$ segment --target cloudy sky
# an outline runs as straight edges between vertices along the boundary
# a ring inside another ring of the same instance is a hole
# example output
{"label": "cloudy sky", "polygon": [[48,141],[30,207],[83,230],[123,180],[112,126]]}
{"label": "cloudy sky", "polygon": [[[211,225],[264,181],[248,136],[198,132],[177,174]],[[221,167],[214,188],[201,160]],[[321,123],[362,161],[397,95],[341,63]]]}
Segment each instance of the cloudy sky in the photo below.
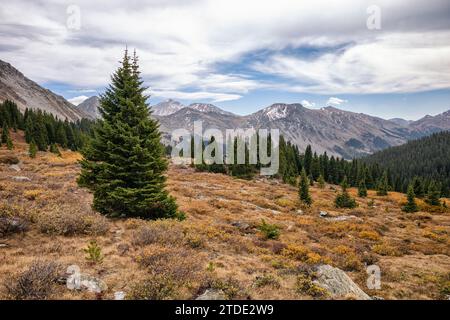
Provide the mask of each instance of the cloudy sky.
{"label": "cloudy sky", "polygon": [[16,0],[2,3],[0,10],[0,59],[9,62],[33,80],[77,103],[87,97],[101,93],[122,56],[125,46],[136,49],[140,57],[142,74],[151,94],[151,104],[170,98],[185,102],[211,102],[229,111],[241,114],[248,114],[276,102],[300,102],[311,109],[330,105],[347,110],[372,114],[386,118],[398,117],[416,119],[428,114],[436,114],[450,109],[450,0],[394,0],[377,1],[353,0],[343,1],[319,0],[309,1],[287,0],[153,0],[149,1],[127,0],[92,1]]}

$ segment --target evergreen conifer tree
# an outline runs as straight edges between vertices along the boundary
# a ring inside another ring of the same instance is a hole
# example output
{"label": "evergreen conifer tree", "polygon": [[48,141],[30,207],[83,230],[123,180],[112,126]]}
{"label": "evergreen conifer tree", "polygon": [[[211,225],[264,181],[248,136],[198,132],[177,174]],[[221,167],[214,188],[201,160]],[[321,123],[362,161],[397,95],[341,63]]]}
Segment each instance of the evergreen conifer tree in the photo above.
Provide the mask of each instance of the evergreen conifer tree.
{"label": "evergreen conifer tree", "polygon": [[95,129],[94,138],[90,140],[83,152],[84,158],[81,162],[82,169],[78,182],[82,186],[86,187],[93,191],[94,197],[93,207],[101,213],[111,216],[143,217],[152,219],[173,217],[177,217],[177,206],[173,197],[169,195],[165,189],[165,180],[164,173],[167,169],[168,164],[164,156],[164,149],[160,142],[159,122],[151,118],[146,101],[148,97],[144,93],[145,88],[139,74],[136,54],[131,62],[126,50],[121,65],[112,76],[112,82],[101,99],[100,111],[102,118]]}
{"label": "evergreen conifer tree", "polygon": [[388,195],[388,188],[389,190],[388,181],[387,173],[386,170],[383,174],[382,178],[379,181],[377,187],[377,195],[380,196],[384,196]]}
{"label": "evergreen conifer tree", "polygon": [[64,149],[68,147],[68,141],[65,128],[64,127],[62,124],[59,124],[56,131],[56,142]]}
{"label": "evergreen conifer tree", "polygon": [[408,213],[416,212],[418,211],[418,207],[415,201],[414,187],[415,186],[411,184],[408,188],[407,197],[407,204],[401,209],[405,212],[410,212]]}
{"label": "evergreen conifer tree", "polygon": [[6,144],[10,135],[9,134],[9,128],[7,122],[5,122],[7,121],[3,122],[2,133],[1,138],[1,142],[2,144]]}
{"label": "evergreen conifer tree", "polygon": [[304,156],[304,163],[303,168],[304,166],[307,175],[309,176],[311,173],[312,169],[312,165],[313,157],[311,145],[308,145],[306,148]]}
{"label": "evergreen conifer tree", "polygon": [[431,181],[430,186],[429,184],[427,196],[425,200],[426,203],[433,206],[439,206],[441,205],[440,198],[440,191],[437,187],[435,182],[433,181]]}
{"label": "evergreen conifer tree", "polygon": [[335,206],[338,208],[354,208],[357,206],[356,202],[349,194],[347,190],[348,186],[347,178],[345,175],[341,184],[342,192],[336,196],[335,202]]}
{"label": "evergreen conifer tree", "polygon": [[8,150],[13,150],[14,148],[14,147],[11,137],[8,137],[7,140],[6,145]]}
{"label": "evergreen conifer tree", "polygon": [[34,141],[33,139],[29,145],[29,155],[31,158],[35,158],[37,153],[37,146]]}
{"label": "evergreen conifer tree", "polygon": [[60,151],[55,143],[54,143],[50,145],[50,152],[55,154],[59,156],[61,156],[61,155]]}
{"label": "evergreen conifer tree", "polygon": [[322,174],[320,174],[318,180],[318,185],[320,189],[323,189],[325,186],[325,180]]}
{"label": "evergreen conifer tree", "polygon": [[367,197],[367,189],[366,185],[365,180],[366,179],[362,178],[359,183],[358,186],[358,196],[361,197]]}
{"label": "evergreen conifer tree", "polygon": [[311,206],[312,202],[312,199],[309,192],[309,185],[310,183],[306,173],[305,169],[302,169],[299,185],[299,195],[300,201],[307,205],[307,206]]}

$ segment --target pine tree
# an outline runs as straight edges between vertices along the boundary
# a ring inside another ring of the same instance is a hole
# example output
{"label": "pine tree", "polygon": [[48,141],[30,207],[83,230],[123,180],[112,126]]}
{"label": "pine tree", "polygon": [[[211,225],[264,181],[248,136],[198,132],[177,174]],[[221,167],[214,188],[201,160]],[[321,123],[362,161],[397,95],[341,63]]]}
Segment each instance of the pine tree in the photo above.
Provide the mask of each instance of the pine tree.
{"label": "pine tree", "polygon": [[439,206],[441,205],[440,198],[440,191],[437,187],[435,182],[433,181],[431,181],[430,186],[429,184],[427,196],[425,200],[426,203],[433,206]]}
{"label": "pine tree", "polygon": [[37,153],[37,146],[34,141],[33,139],[29,145],[29,155],[31,158],[35,158]]}
{"label": "pine tree", "polygon": [[[34,132],[34,127],[33,120],[31,115],[28,115],[25,122],[25,139],[27,143],[31,143],[34,137],[33,138]],[[27,113],[29,114],[31,113],[27,108]]]}
{"label": "pine tree", "polygon": [[325,180],[322,174],[321,174],[318,179],[318,185],[320,189],[324,189],[325,185]]}
{"label": "pine tree", "polygon": [[100,111],[102,118],[95,130],[95,134],[83,151],[84,158],[81,162],[82,169],[78,182],[82,186],[86,187],[93,191],[94,197],[93,207],[101,213],[111,216],[119,216],[151,218],[165,218],[177,216],[177,206],[174,199],[165,190],[165,180],[164,173],[167,169],[167,161],[164,157],[164,149],[160,142],[159,123],[151,118],[146,101],[148,97],[143,93],[146,88],[143,87],[138,68],[138,62],[135,54],[132,63],[126,50],[121,65],[112,76],[112,82],[101,99]]}
{"label": "pine tree", "polygon": [[384,196],[388,195],[388,189],[389,189],[387,172],[385,171],[382,177],[379,181],[377,187],[377,195],[380,196]]}
{"label": "pine tree", "polygon": [[414,185],[413,187],[412,183],[408,188],[407,197],[407,203],[406,205],[402,207],[402,211],[410,213],[419,211],[418,210],[418,207],[415,201]]}
{"label": "pine tree", "polygon": [[367,197],[367,189],[364,177],[363,179],[361,179],[358,185],[358,196],[361,197]]}
{"label": "pine tree", "polygon": [[312,199],[309,192],[309,185],[310,183],[308,177],[307,177],[305,169],[302,169],[299,185],[299,195],[300,201],[307,205],[307,206],[311,206],[312,202]]}
{"label": "pine tree", "polygon": [[304,163],[303,168],[304,166],[307,175],[309,176],[311,173],[312,169],[312,165],[313,157],[311,145],[308,145],[306,148],[304,156]]}
{"label": "pine tree", "polygon": [[349,194],[347,190],[348,186],[347,178],[345,175],[344,178],[341,184],[342,192],[336,196],[335,201],[335,206],[338,208],[354,208],[357,206],[356,202]]}
{"label": "pine tree", "polygon": [[77,148],[75,136],[71,125],[68,121],[67,118],[65,122],[64,121],[64,126],[67,139],[67,145],[70,150],[75,151],[77,150]]}
{"label": "pine tree", "polygon": [[9,134],[9,129],[8,125],[6,121],[5,122],[4,120],[2,129],[1,142],[2,144],[6,144],[10,135]]}
{"label": "pine tree", "polygon": [[64,127],[62,124],[59,124],[56,131],[56,142],[64,149],[68,147],[68,141],[65,128]]}
{"label": "pine tree", "polygon": [[9,150],[13,150],[14,148],[14,147],[11,137],[8,137],[7,139],[6,146],[7,144],[7,149]]}
{"label": "pine tree", "polygon": [[414,193],[418,198],[422,198],[424,195],[424,191],[423,184],[422,180],[418,177],[414,177],[412,184],[413,184]]}
{"label": "pine tree", "polygon": [[46,129],[44,121],[43,116],[40,112],[36,118],[35,128],[33,138],[36,144],[39,151],[46,151],[48,146],[48,142],[47,129]]}
{"label": "pine tree", "polygon": [[54,143],[50,145],[50,152],[55,154],[59,156],[61,156],[61,155],[60,151],[55,143]]}

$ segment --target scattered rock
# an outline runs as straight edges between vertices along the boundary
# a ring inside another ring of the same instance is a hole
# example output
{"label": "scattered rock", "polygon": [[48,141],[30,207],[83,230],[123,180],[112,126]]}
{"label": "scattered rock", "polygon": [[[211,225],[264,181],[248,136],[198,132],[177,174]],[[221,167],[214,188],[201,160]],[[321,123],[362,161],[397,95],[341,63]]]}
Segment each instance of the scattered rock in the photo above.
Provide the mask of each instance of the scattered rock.
{"label": "scattered rock", "polygon": [[296,214],[301,215],[303,215],[304,211],[303,213],[303,210],[299,209],[296,211]]}
{"label": "scattered rock", "polygon": [[15,164],[11,165],[10,164],[9,168],[14,171],[19,172],[21,171],[21,167],[20,169],[19,165]]}
{"label": "scattered rock", "polygon": [[222,290],[212,289],[207,289],[204,293],[197,297],[196,300],[226,300],[226,296]]}
{"label": "scattered rock", "polygon": [[327,218],[327,221],[344,221],[353,219],[362,220],[362,219],[353,215],[342,215],[344,216],[331,217]]}
{"label": "scattered rock", "polygon": [[23,176],[16,176],[12,177],[13,180],[19,182],[31,182],[31,179],[27,177]]}
{"label": "scattered rock", "polygon": [[126,293],[122,291],[117,291],[119,292],[115,292],[114,295],[114,300],[124,300],[126,295]]}
{"label": "scattered rock", "polygon": [[1,243],[0,244],[0,248],[4,248],[8,246],[7,244]]}
{"label": "scattered rock", "polygon": [[98,294],[107,291],[107,285],[101,280],[92,276],[85,274],[77,272],[76,268],[73,273],[67,278],[66,284],[68,289],[75,290],[86,290],[90,292],[96,293]]}
{"label": "scattered rock", "polygon": [[335,268],[329,265],[320,265],[317,269],[316,276],[318,277],[314,281],[316,284],[328,291],[331,297],[336,299],[349,297],[353,297],[359,300],[370,300],[371,298],[365,292],[360,289],[358,285],[354,283],[348,275],[343,271],[337,268]]}
{"label": "scattered rock", "polygon": [[120,243],[122,244],[118,244],[117,247],[118,253],[123,256],[124,255],[128,252],[130,248],[128,244],[124,243]]}
{"label": "scattered rock", "polygon": [[233,222],[231,225],[238,228],[239,229],[245,231],[250,229],[251,227],[248,223],[237,221],[238,222]]}
{"label": "scattered rock", "polygon": [[324,211],[320,211],[319,215],[321,216],[319,217],[324,217],[328,216],[328,212]]}

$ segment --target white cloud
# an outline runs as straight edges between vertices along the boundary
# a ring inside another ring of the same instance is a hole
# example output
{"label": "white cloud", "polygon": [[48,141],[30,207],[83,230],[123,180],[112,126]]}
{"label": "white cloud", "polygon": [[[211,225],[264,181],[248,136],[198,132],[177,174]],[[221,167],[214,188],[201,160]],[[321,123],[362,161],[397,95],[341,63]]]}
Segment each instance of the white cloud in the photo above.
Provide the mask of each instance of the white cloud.
{"label": "white cloud", "polygon": [[325,53],[312,59],[300,58],[281,54],[277,54],[263,62],[256,63],[252,66],[258,71],[283,77],[291,80],[296,84],[288,89],[294,92],[305,92],[325,94],[334,93],[338,94],[351,93],[356,94],[373,93],[414,92],[450,88],[450,73],[441,71],[450,69],[450,31],[443,31],[438,33],[392,34],[378,37],[371,42],[357,43],[337,52]]}
{"label": "white cloud", "polygon": [[301,103],[304,107],[309,108],[314,108],[316,104],[314,102],[310,102],[307,100],[302,100]]}
{"label": "white cloud", "polygon": [[[41,82],[57,82],[79,87],[99,88],[107,85],[125,46],[136,48],[141,59],[142,74],[147,83],[160,92],[176,92],[180,95],[194,96],[191,91],[222,99],[236,98],[253,90],[275,87],[279,90],[322,93],[406,92],[450,87],[450,81],[443,71],[449,69],[449,40],[448,0],[421,1],[417,0],[357,0],[339,1],[317,0],[313,2],[285,0],[209,0],[131,1],[125,5],[119,0],[106,1],[76,0],[81,10],[81,30],[75,31],[66,29],[67,3],[55,0],[41,1],[18,0],[2,3],[0,10],[0,56],[34,80]],[[242,68],[250,66],[269,75],[278,75],[287,80],[275,84],[257,79],[253,72],[244,73],[240,70],[226,71],[220,66],[238,64],[243,56],[260,51],[270,51],[268,59],[259,63],[246,61]],[[345,45],[345,49],[336,50],[308,59],[281,53],[282,49],[294,49],[303,47],[316,48]],[[377,3],[382,9],[382,29],[374,32],[366,29],[366,7]]]}
{"label": "white cloud", "polygon": [[68,99],[68,101],[75,105],[78,105],[84,101],[89,98],[89,97],[82,95],[83,96],[79,96]]}
{"label": "white cloud", "polygon": [[340,105],[349,102],[346,100],[335,97],[330,97],[326,103],[326,105],[331,105],[338,106]]}
{"label": "white cloud", "polygon": [[148,90],[147,93],[153,96],[164,98],[180,99],[187,100],[197,101],[206,100],[210,100],[213,102],[220,102],[236,100],[241,98],[241,96],[236,94],[232,94],[209,92],[201,91],[193,92],[171,91]]}
{"label": "white cloud", "polygon": [[95,93],[98,91],[94,89],[72,89],[74,90],[69,90],[66,92],[73,93]]}

